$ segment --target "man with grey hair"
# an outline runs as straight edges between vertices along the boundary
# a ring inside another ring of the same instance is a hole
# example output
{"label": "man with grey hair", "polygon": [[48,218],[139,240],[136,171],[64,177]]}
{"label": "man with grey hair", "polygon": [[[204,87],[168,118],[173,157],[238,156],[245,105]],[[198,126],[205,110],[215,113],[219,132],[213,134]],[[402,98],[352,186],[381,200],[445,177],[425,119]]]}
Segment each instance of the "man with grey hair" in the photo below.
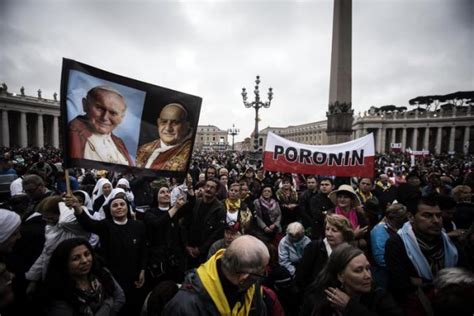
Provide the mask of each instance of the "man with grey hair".
{"label": "man with grey hair", "polygon": [[253,236],[245,235],[234,240],[227,249],[221,249],[200,267],[188,274],[180,290],[166,306],[162,315],[266,315],[266,308],[262,298],[260,282],[270,258],[268,250],[264,243]]}
{"label": "man with grey hair", "polygon": [[88,91],[87,95],[82,101],[83,105],[83,109],[86,115],[79,115],[70,122],[68,128],[69,152],[71,158],[91,160],[132,166],[133,162],[125,145],[122,139],[113,134],[113,131],[124,119],[127,107],[124,97],[116,90],[107,86],[96,86]]}
{"label": "man with grey hair", "polygon": [[434,280],[434,295],[432,305],[435,316],[454,315],[458,316],[463,315],[474,315],[474,302],[472,298],[474,297],[474,275],[472,271],[453,267],[455,268],[446,268],[440,271]]}

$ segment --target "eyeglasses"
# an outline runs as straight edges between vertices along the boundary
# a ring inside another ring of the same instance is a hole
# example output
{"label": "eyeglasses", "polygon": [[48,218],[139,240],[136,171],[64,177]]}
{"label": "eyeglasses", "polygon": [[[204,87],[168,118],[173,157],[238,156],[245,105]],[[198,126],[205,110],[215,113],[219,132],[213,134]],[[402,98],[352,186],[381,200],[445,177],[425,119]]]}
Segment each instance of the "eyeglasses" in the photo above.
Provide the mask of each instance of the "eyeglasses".
{"label": "eyeglasses", "polygon": [[264,279],[268,277],[266,269],[264,273],[265,274],[259,274],[259,273],[243,271],[235,272],[238,274],[247,274],[256,279]]}

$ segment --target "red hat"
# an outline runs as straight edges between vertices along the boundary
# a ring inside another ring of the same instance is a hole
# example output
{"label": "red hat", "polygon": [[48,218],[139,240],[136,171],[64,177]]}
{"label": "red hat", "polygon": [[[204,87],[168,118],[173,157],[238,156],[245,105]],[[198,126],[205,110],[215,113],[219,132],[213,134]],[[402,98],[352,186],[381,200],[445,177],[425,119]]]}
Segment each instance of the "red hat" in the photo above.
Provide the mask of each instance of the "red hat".
{"label": "red hat", "polygon": [[225,230],[228,230],[234,233],[240,232],[240,223],[238,222],[230,221],[225,228]]}

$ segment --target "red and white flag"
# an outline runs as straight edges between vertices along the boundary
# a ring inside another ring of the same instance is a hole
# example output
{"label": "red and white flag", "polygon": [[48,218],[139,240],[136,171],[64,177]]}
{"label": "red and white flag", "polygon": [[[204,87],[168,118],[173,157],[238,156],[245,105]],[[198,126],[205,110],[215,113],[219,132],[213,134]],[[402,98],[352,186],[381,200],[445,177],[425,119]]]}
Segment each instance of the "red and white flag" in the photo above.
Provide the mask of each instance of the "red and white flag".
{"label": "red and white flag", "polygon": [[374,173],[374,138],[372,133],[358,139],[349,142],[337,144],[317,146],[293,142],[269,132],[267,138],[264,155],[264,169],[269,171],[330,176],[342,176],[340,177],[362,176],[373,177]]}

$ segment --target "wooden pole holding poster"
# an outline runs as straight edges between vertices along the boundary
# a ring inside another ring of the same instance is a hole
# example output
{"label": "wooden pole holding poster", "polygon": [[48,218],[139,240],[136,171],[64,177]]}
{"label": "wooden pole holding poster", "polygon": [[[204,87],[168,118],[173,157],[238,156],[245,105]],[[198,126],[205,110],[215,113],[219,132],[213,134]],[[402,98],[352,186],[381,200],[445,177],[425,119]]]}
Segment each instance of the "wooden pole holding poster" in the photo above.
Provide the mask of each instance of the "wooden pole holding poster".
{"label": "wooden pole holding poster", "polygon": [[65,171],[65,175],[66,191],[66,195],[72,195],[70,182],[69,171],[66,167]]}

